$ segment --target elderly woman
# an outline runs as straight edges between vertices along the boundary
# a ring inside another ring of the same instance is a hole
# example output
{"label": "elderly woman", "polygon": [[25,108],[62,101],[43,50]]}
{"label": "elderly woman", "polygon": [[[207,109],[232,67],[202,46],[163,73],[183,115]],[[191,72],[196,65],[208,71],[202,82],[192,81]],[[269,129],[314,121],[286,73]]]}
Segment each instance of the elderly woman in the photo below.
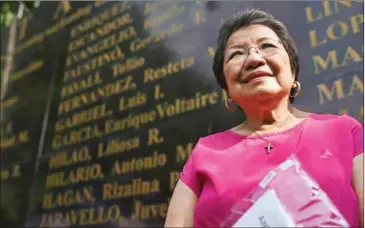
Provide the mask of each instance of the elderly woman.
{"label": "elderly woman", "polygon": [[199,139],[189,159],[184,167],[174,191],[169,207],[165,227],[218,227],[228,215],[233,205],[259,184],[268,172],[287,159],[291,154],[295,154],[307,172],[317,181],[351,226],[358,226],[363,219],[363,127],[358,121],[346,115],[339,115],[307,113],[294,108],[291,104],[300,91],[300,84],[298,80],[299,64],[297,49],[285,26],[267,13],[257,10],[248,10],[227,21],[220,27],[213,67],[214,73],[219,84],[227,93],[226,107],[230,112],[240,108],[246,114],[247,120],[234,128]]}

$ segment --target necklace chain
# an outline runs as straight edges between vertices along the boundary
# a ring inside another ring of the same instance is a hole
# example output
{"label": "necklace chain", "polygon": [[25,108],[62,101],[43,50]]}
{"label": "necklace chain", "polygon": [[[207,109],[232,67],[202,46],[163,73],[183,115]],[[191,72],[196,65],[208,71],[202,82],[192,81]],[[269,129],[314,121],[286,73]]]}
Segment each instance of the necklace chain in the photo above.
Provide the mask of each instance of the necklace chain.
{"label": "necklace chain", "polygon": [[[269,140],[264,138],[263,136],[258,133],[257,132],[253,126],[248,123],[248,121],[246,122],[249,127],[253,130],[254,134],[255,134],[261,139],[267,142],[267,146],[266,144],[265,149],[266,149],[268,154],[270,154],[272,149],[274,149],[274,147]],[[283,123],[278,129],[275,133],[275,134],[279,132],[283,126],[287,123],[292,115],[290,114],[292,114],[290,111],[289,115],[288,115]]]}

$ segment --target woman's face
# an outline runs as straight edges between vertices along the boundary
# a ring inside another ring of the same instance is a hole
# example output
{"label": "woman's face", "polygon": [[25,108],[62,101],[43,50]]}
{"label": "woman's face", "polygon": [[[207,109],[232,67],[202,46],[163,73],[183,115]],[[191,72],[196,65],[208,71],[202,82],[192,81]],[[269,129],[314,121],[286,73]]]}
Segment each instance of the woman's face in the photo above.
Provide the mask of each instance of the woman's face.
{"label": "woman's face", "polygon": [[[286,51],[275,32],[269,28],[263,25],[250,25],[250,26],[242,28],[233,33],[228,39],[225,51],[223,68],[229,95],[239,104],[250,98],[262,99],[275,98],[281,99],[283,97],[288,96],[292,87],[294,79],[294,75],[291,70],[289,57]],[[251,47],[261,47],[259,50]]]}

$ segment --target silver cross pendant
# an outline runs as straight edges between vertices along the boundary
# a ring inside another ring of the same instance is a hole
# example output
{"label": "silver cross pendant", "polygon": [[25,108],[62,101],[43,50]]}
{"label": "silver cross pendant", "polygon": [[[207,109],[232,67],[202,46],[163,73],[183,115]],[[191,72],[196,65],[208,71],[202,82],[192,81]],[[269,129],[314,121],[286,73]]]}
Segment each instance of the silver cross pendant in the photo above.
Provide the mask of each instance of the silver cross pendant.
{"label": "silver cross pendant", "polygon": [[268,154],[269,154],[272,152],[270,151],[274,148],[270,143],[264,148],[266,149]]}

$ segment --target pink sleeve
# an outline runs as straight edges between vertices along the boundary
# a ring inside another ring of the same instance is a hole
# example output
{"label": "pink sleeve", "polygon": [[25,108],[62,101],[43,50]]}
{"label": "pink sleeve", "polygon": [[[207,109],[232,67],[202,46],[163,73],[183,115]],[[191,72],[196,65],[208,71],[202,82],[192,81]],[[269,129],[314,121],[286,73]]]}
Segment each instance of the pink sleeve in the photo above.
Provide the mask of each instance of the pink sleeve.
{"label": "pink sleeve", "polygon": [[195,153],[198,152],[194,149],[191,154],[184,166],[182,171],[180,174],[180,180],[186,185],[198,196],[200,195],[201,187],[201,182],[200,182],[196,168],[196,162],[197,162],[194,157],[195,157]]}
{"label": "pink sleeve", "polygon": [[353,138],[354,142],[354,153],[353,157],[355,157],[360,154],[364,152],[364,131],[363,127],[360,123],[356,121],[356,124],[353,126],[352,131]]}
{"label": "pink sleeve", "polygon": [[360,154],[364,152],[364,130],[363,126],[358,120],[353,117],[346,114],[345,114],[342,116],[346,119],[346,123],[350,125],[351,129],[352,136],[353,142],[353,147],[354,149],[353,154],[353,158]]}

